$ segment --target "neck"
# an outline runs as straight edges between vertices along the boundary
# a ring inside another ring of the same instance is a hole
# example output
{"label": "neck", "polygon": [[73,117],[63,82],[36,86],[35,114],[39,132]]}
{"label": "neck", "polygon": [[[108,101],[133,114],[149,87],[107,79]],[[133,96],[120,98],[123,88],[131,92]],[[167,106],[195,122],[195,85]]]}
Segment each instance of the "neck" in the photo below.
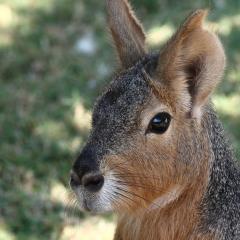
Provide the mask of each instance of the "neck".
{"label": "neck", "polygon": [[220,229],[218,234],[224,237],[220,239],[238,239],[229,234],[234,231],[233,226],[235,222],[237,226],[240,216],[240,172],[227,139],[225,137],[222,125],[213,111],[210,111],[208,115],[208,129],[210,141],[212,146],[213,160],[211,164],[209,184],[203,200],[203,227],[203,231],[212,231],[212,229]]}
{"label": "neck", "polygon": [[[170,191],[173,198],[168,203],[162,201],[165,196],[158,199],[146,209],[140,211],[134,214],[120,214],[117,230],[116,234],[121,233],[121,239],[128,240],[134,240],[132,239],[142,240],[146,239],[151,240],[172,240],[176,239],[180,240],[193,239],[198,239],[196,232],[196,228],[199,224],[199,216],[198,212],[200,204],[207,186],[207,182],[205,177],[201,177],[206,173],[202,172],[191,184],[183,189],[179,189],[178,186],[174,186]],[[180,195],[173,200],[175,194],[179,194]],[[155,207],[160,203],[161,203],[161,207]],[[207,239],[205,235],[203,239]],[[168,200],[171,199],[167,197]]]}

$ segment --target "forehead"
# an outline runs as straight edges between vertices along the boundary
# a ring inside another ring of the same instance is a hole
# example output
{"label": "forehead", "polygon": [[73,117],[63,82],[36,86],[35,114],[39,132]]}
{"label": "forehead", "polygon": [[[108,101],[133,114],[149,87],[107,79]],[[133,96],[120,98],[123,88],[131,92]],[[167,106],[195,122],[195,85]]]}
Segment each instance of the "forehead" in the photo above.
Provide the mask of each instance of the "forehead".
{"label": "forehead", "polygon": [[154,59],[152,56],[144,60],[113,79],[106,90],[96,103],[93,111],[92,128],[90,136],[88,140],[99,158],[107,152],[110,151],[119,151],[125,147],[129,147],[131,137],[133,133],[138,131],[139,127],[139,117],[142,111],[150,99],[152,89],[147,81],[145,72],[150,75],[154,70]]}
{"label": "forehead", "polygon": [[124,124],[127,128],[126,124],[135,120],[137,113],[141,110],[143,106],[147,101],[150,94],[150,88],[144,76],[143,69],[141,68],[133,68],[113,79],[108,88],[100,98],[95,106],[93,114],[93,124],[99,123],[102,119],[108,125],[114,124],[116,127]]}
{"label": "forehead", "polygon": [[121,119],[121,122],[126,121],[130,121],[136,114],[147,100],[150,94],[151,90],[147,80],[145,76],[144,72],[152,75],[156,67],[157,62],[158,58],[158,54],[154,53],[148,55],[134,66],[118,76],[114,78],[110,84],[107,89],[99,99],[95,105],[93,113],[93,125],[100,118],[108,118],[109,121],[116,122],[120,123],[119,119]]}

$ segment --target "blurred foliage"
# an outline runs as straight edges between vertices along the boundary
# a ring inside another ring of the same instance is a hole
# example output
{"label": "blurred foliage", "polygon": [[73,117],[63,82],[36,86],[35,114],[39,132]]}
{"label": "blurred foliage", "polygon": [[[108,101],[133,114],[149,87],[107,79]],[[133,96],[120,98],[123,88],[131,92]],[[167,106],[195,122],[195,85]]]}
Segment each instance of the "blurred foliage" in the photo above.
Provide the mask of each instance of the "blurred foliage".
{"label": "blurred foliage", "polygon": [[[67,193],[68,183],[68,174],[73,160],[79,151],[88,132],[91,107],[94,100],[110,77],[116,63],[109,41],[106,29],[104,1],[88,0],[0,0],[0,135],[0,240],[31,239],[79,239],[83,240],[98,239],[110,239],[114,228],[112,216],[106,216],[102,218],[91,218],[88,222],[83,214],[73,214],[75,205],[69,204],[69,197]],[[186,0],[181,1],[171,0],[133,0],[132,2],[149,35],[148,42],[153,49],[158,49],[168,38],[187,14],[194,9],[201,7],[210,9],[209,25],[218,31],[225,47],[228,58],[228,66],[226,70],[225,79],[217,91],[214,101],[226,128],[229,132],[239,156],[240,142],[240,66],[240,0],[198,0],[194,1]],[[110,229],[102,234],[97,229]],[[90,232],[97,234],[86,234]]]}

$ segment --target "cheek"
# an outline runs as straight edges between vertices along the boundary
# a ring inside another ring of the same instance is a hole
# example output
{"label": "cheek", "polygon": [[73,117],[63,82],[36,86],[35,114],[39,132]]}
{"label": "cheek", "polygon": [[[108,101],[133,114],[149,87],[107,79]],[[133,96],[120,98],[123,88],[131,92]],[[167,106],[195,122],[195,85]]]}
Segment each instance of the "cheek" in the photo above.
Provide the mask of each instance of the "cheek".
{"label": "cheek", "polygon": [[[146,180],[147,182],[146,176],[143,176],[141,170],[136,166],[140,166],[141,164],[139,160],[134,158],[128,154],[124,154],[124,156],[111,156],[106,158],[105,163],[105,175],[107,176],[109,171],[111,172],[111,176],[115,183],[114,187],[112,188],[112,192],[118,196],[117,200],[113,201],[112,205],[115,211],[120,211],[120,212],[124,209],[130,212],[136,210],[139,206],[143,206],[146,204],[143,197],[144,189],[146,185]],[[143,182],[143,177],[145,181],[145,185]]]}
{"label": "cheek", "polygon": [[152,161],[156,164],[161,164],[165,165],[171,164],[176,157],[177,148],[176,150],[177,143],[176,136],[177,135],[173,134],[173,127],[169,125],[169,129],[163,134],[157,134],[151,133],[146,135],[146,144],[145,149],[147,153],[151,156],[152,156]]}
{"label": "cheek", "polygon": [[106,158],[105,164],[105,170],[108,171],[107,169],[112,172],[116,182],[118,183],[117,190],[120,196],[119,201],[115,202],[115,209],[127,208],[132,210],[140,206],[145,207],[149,205],[156,197],[164,193],[172,184],[172,180],[174,179],[175,167],[174,161],[175,157],[174,149],[169,150],[165,145],[156,144],[155,141],[145,141],[144,145],[139,145],[123,154]]}
{"label": "cheek", "polygon": [[159,138],[160,137],[156,136],[147,142],[147,151],[145,154],[148,156],[146,160],[147,164],[152,167],[151,168],[152,175],[156,175],[159,176],[162,182],[170,182],[175,172],[176,164],[176,151],[175,144],[168,138],[167,140],[163,141],[159,141]]}

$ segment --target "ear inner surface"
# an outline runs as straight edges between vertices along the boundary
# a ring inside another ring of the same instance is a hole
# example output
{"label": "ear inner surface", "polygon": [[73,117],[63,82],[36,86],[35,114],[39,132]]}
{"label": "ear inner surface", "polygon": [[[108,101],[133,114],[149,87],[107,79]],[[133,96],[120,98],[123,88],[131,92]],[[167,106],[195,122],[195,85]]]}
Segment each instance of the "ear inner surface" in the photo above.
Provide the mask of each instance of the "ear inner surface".
{"label": "ear inner surface", "polygon": [[212,92],[221,79],[224,71],[225,63],[225,56],[223,48],[217,36],[203,28],[202,24],[207,12],[203,10],[198,10],[189,17],[173,37],[168,43],[160,54],[157,70],[157,75],[178,94],[187,90],[188,93],[191,99],[191,107],[190,111],[193,118],[199,118],[201,115],[201,108],[207,101]]}
{"label": "ear inner surface", "polygon": [[134,14],[133,10],[131,8],[130,4],[125,0],[106,0],[107,11],[108,15],[108,23],[120,61],[123,68],[127,68],[133,65],[137,61],[143,57],[146,53],[145,40],[145,35],[143,29],[141,25]]}

